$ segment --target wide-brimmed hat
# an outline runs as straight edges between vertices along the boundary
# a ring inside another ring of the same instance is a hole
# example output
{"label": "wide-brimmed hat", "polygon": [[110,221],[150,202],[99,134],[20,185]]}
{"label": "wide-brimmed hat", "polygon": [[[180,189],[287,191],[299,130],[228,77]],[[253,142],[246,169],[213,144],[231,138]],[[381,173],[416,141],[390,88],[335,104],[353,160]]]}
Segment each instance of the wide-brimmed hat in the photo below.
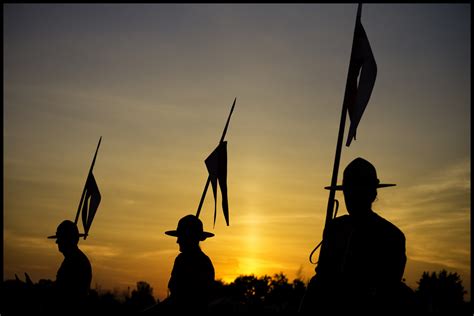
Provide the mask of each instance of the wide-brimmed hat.
{"label": "wide-brimmed hat", "polygon": [[345,169],[343,175],[343,185],[329,186],[325,187],[325,189],[330,190],[332,189],[337,190],[343,190],[344,188],[353,187],[383,188],[397,185],[395,184],[382,184],[377,177],[376,169],[371,163],[364,159],[359,157],[353,160]]}
{"label": "wide-brimmed hat", "polygon": [[203,230],[203,224],[201,220],[197,217],[193,215],[187,215],[180,219],[178,223],[177,229],[175,230],[166,231],[165,234],[176,237],[185,236],[193,238],[198,240],[203,241],[207,238],[213,237],[214,235],[213,233],[207,232]]}
{"label": "wide-brimmed hat", "polygon": [[57,228],[56,233],[55,235],[49,236],[46,238],[52,239],[59,238],[68,239],[72,239],[85,236],[83,235],[85,234],[80,234],[77,225],[73,222],[69,220],[65,220],[59,224]]}

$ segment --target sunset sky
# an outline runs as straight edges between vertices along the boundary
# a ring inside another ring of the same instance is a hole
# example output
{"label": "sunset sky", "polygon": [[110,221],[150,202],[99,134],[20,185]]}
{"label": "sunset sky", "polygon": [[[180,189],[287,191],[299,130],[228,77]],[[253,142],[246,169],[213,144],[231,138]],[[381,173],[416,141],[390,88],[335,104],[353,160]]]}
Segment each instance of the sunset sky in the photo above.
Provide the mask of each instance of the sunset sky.
{"label": "sunset sky", "polygon": [[[4,280],[28,272],[35,283],[40,279],[54,279],[63,257],[52,240],[46,239],[63,219],[73,220],[99,137],[103,139],[93,171],[103,198],[87,239],[78,244],[91,260],[93,271],[92,288],[123,290],[144,279],[153,286],[155,296],[164,299],[175,256],[179,253],[176,239],[163,233],[175,228],[181,216],[195,214],[207,176],[204,160],[217,145],[233,100],[238,99],[227,134],[230,225],[226,227],[218,198],[219,214],[213,228],[214,201],[209,190],[201,215],[205,229],[217,235],[200,244],[213,262],[217,278],[229,282],[241,274],[272,275],[283,271],[291,282],[296,276],[308,281],[315,271],[307,257],[322,237],[330,181],[357,9],[357,4],[205,4],[166,4],[52,5],[8,4],[4,7],[4,251]],[[464,286],[470,291],[470,170],[471,4],[365,4],[361,17],[379,69],[372,96],[357,130],[357,140],[342,150],[339,182],[345,165],[360,156],[375,164],[380,181],[398,186],[379,190],[373,209],[405,232],[408,258],[404,278],[415,289],[423,271],[447,270],[461,274]],[[341,193],[336,194],[341,203],[339,215],[347,214]]]}

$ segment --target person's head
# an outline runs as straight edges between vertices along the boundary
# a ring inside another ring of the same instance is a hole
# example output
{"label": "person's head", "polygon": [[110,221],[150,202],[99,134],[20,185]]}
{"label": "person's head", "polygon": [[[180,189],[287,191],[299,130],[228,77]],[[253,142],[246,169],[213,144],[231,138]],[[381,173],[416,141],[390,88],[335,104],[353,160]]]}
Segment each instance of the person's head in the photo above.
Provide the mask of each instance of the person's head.
{"label": "person's head", "polygon": [[55,238],[58,245],[59,251],[65,254],[72,249],[77,248],[78,241],[80,236],[79,231],[77,225],[73,222],[69,220],[65,220],[58,225],[55,235],[47,237],[50,238]]}
{"label": "person's head", "polygon": [[345,169],[343,175],[343,183],[342,187],[347,210],[351,216],[357,216],[366,214],[371,210],[371,206],[377,195],[377,188],[380,182],[377,176],[375,167],[368,161],[362,158],[355,158]]}
{"label": "person's head", "polygon": [[199,247],[199,242],[214,236],[214,234],[203,230],[203,225],[201,220],[197,217],[193,215],[187,215],[179,220],[178,225],[176,230],[166,231],[165,234],[172,236],[177,237],[177,242],[180,247],[180,251],[182,252]]}

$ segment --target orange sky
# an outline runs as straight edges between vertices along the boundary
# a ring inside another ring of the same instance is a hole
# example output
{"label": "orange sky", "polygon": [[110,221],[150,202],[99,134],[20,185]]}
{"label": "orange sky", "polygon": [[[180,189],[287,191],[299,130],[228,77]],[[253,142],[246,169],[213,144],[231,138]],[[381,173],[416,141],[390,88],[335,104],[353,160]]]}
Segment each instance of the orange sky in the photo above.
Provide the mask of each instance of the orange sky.
{"label": "orange sky", "polygon": [[[163,232],[175,228],[180,217],[195,213],[207,176],[204,160],[218,143],[234,96],[238,99],[228,132],[228,183],[231,226],[227,227],[220,211],[212,228],[213,202],[210,190],[201,214],[205,229],[217,235],[201,244],[214,263],[217,278],[230,282],[239,274],[271,275],[282,271],[290,278],[309,279],[315,272],[307,257],[322,235],[328,192],[322,187],[329,186],[357,5],[48,5],[4,5],[4,280],[27,271],[35,282],[42,278],[54,279],[62,258],[53,241],[46,239],[63,219],[73,219],[98,139],[103,137],[94,172],[103,198],[87,240],[79,243],[93,265],[93,286],[123,290],[143,279],[151,284],[157,297],[164,298],[174,258],[178,253],[177,241]],[[373,93],[358,129],[357,140],[342,151],[341,170],[355,157],[363,157],[375,164],[381,182],[398,184],[393,188],[381,189],[373,208],[377,213],[396,224],[406,235],[408,261],[404,277],[414,289],[423,271],[448,270],[460,273],[465,287],[470,288],[470,5],[384,5],[366,4],[361,17],[379,68]],[[342,196],[336,196],[341,202],[339,214],[346,214]]]}

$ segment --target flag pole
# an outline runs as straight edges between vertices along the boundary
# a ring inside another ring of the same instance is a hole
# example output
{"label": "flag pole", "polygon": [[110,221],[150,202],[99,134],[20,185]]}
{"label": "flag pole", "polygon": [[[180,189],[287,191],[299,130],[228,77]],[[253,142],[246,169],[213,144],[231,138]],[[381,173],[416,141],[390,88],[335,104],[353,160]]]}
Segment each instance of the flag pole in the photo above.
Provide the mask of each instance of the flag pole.
{"label": "flag pole", "polygon": [[102,135],[99,140],[95,154],[89,171],[88,175],[86,179],[86,183],[85,183],[83,191],[81,197],[80,201],[76,215],[74,223],[77,224],[78,219],[80,212],[81,206],[83,202],[86,190],[87,182],[88,178],[92,171],[95,163],[96,158],[100,145],[102,137]]}
{"label": "flag pole", "polygon": [[[210,183],[210,175],[209,175],[206,182],[203,193],[200,200],[196,215],[196,217],[199,217],[204,200]],[[220,140],[219,143],[220,144],[224,141],[225,135],[226,135],[230,120],[232,114],[235,106],[236,100],[236,96],[234,100],[224,129]]]}
{"label": "flag pole", "polygon": [[[325,223],[325,228],[333,216],[333,212],[335,200],[335,194],[336,192],[335,187],[337,183],[337,179],[339,167],[342,148],[342,145],[345,127],[349,97],[349,80],[350,64],[347,77],[344,97],[343,102],[338,135],[332,176],[331,181],[331,186],[328,200],[326,216]],[[359,3],[357,12],[356,23],[351,51],[351,61],[354,48],[355,32],[358,21],[360,21],[362,5],[363,4]]]}

